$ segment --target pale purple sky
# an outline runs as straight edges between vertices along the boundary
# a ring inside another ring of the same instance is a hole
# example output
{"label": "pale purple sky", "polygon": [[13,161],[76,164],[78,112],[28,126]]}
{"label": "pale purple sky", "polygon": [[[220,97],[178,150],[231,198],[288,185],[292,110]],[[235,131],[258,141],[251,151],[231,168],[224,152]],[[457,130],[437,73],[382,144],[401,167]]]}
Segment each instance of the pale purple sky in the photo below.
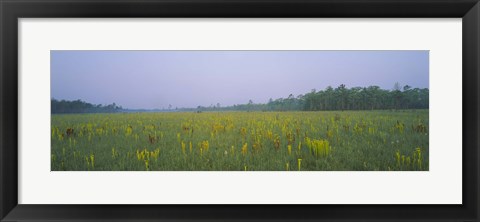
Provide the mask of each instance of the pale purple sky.
{"label": "pale purple sky", "polygon": [[73,100],[80,99],[93,104],[110,104],[114,102],[126,108],[139,109],[168,108],[170,103],[173,107],[189,107],[206,106],[219,103],[223,106],[248,103],[250,98],[255,103],[267,103],[269,98],[286,98],[290,94],[298,95],[307,93],[313,89],[322,90],[329,86],[336,87],[342,83],[349,87],[377,85],[384,89],[392,89],[395,83],[421,88],[429,88],[429,51],[423,51],[51,51],[51,97],[57,99]]}

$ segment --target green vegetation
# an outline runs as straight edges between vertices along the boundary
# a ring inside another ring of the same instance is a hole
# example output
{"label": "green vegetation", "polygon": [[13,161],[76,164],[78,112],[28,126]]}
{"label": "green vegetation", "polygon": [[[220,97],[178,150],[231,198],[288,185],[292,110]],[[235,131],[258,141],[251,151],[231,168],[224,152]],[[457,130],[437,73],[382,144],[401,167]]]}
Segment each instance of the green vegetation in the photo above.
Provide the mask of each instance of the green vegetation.
{"label": "green vegetation", "polygon": [[173,109],[171,105],[166,109],[160,109],[150,110],[142,109],[136,110],[124,109],[114,103],[106,106],[89,104],[80,100],[72,101],[64,101],[52,100],[52,113],[103,113],[126,112],[147,112],[178,111],[188,112],[193,111],[201,112],[204,111],[322,111],[345,110],[375,110],[398,109],[429,109],[429,89],[412,88],[406,84],[403,88],[397,82],[392,90],[386,90],[376,86],[347,88],[343,83],[335,89],[329,86],[324,90],[316,91],[315,89],[308,93],[295,97],[292,93],[286,98],[270,99],[267,104],[259,103],[255,103],[250,99],[248,103],[222,107],[219,103],[210,105],[209,107],[201,106],[194,108],[177,108]]}
{"label": "green vegetation", "polygon": [[367,111],[272,112],[212,112],[196,113],[192,112],[84,114],[52,114],[51,131],[51,166],[54,171],[68,170],[134,171],[201,171],[205,170],[224,171],[324,171],[416,170],[429,170],[429,119],[428,110]]}
{"label": "green vegetation", "polygon": [[[199,106],[196,110],[203,111],[321,111],[344,110],[375,110],[398,109],[429,109],[429,90],[426,88],[422,89],[418,88],[412,88],[406,84],[403,88],[397,82],[392,90],[386,90],[376,86],[347,88],[343,83],[336,88],[328,87],[324,90],[314,90],[303,95],[294,96],[292,93],[286,98],[270,99],[268,103],[264,104],[259,103],[255,103],[251,100],[246,104],[240,104],[232,106],[220,107],[220,104],[205,107]],[[195,109],[180,109],[184,111],[191,111]]]}
{"label": "green vegetation", "polygon": [[79,100],[71,101],[62,100],[60,101],[52,98],[51,103],[51,112],[52,114],[61,113],[109,113],[118,112],[122,110],[122,106],[118,106],[114,103],[109,105],[104,106],[100,104],[96,105],[92,104]]}

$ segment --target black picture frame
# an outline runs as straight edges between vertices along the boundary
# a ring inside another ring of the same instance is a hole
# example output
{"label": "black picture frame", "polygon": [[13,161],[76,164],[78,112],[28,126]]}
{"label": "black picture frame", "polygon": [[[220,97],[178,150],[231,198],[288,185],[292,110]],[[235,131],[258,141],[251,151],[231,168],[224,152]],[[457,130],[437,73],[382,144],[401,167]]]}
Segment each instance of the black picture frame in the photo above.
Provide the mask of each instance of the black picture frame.
{"label": "black picture frame", "polygon": [[[480,6],[477,0],[141,0],[120,0],[116,1],[104,0],[0,0],[1,55],[0,62],[1,71],[0,80],[0,177],[0,221],[93,221],[116,220],[129,221],[157,220],[168,221],[212,220],[225,221],[261,221],[265,220],[284,221],[369,221],[373,220],[390,221],[479,221],[479,193],[479,121],[478,117],[479,101]],[[72,18],[77,17],[98,18],[145,17],[211,17],[215,18],[238,17],[254,17],[265,18],[296,17],[403,18],[440,18],[449,17],[462,18],[463,70],[462,79],[463,107],[463,176],[463,204],[459,205],[28,205],[18,204],[18,77],[18,18],[53,18]]]}

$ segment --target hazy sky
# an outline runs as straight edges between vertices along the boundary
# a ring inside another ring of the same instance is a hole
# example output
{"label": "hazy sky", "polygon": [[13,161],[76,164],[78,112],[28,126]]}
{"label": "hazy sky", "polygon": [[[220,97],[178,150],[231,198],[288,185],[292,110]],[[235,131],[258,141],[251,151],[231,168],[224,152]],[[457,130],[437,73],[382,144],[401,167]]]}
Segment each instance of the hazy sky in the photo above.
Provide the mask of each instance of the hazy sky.
{"label": "hazy sky", "polygon": [[377,85],[384,89],[392,89],[395,83],[421,88],[429,88],[429,51],[51,51],[51,98],[73,100],[79,99],[95,104],[110,104],[114,102],[126,108],[168,108],[170,103],[173,108],[205,106],[219,103],[223,106],[248,103],[250,98],[255,103],[265,103],[270,98],[284,98],[291,94],[297,95],[309,92],[313,89],[324,89],[330,85],[334,88],[343,83],[348,87]]}

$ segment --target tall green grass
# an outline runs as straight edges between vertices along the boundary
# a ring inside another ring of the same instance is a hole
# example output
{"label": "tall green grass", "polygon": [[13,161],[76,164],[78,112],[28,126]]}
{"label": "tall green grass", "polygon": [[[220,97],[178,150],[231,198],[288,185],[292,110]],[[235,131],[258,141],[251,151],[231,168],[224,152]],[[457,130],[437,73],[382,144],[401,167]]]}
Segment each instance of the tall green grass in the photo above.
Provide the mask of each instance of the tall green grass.
{"label": "tall green grass", "polygon": [[[428,110],[405,110],[403,111],[358,111],[304,112],[223,112],[201,113],[128,113],[104,114],[52,115],[51,126],[51,168],[55,171],[145,171],[280,171],[348,171],[429,170],[429,157]],[[326,153],[324,144],[329,145]]]}

